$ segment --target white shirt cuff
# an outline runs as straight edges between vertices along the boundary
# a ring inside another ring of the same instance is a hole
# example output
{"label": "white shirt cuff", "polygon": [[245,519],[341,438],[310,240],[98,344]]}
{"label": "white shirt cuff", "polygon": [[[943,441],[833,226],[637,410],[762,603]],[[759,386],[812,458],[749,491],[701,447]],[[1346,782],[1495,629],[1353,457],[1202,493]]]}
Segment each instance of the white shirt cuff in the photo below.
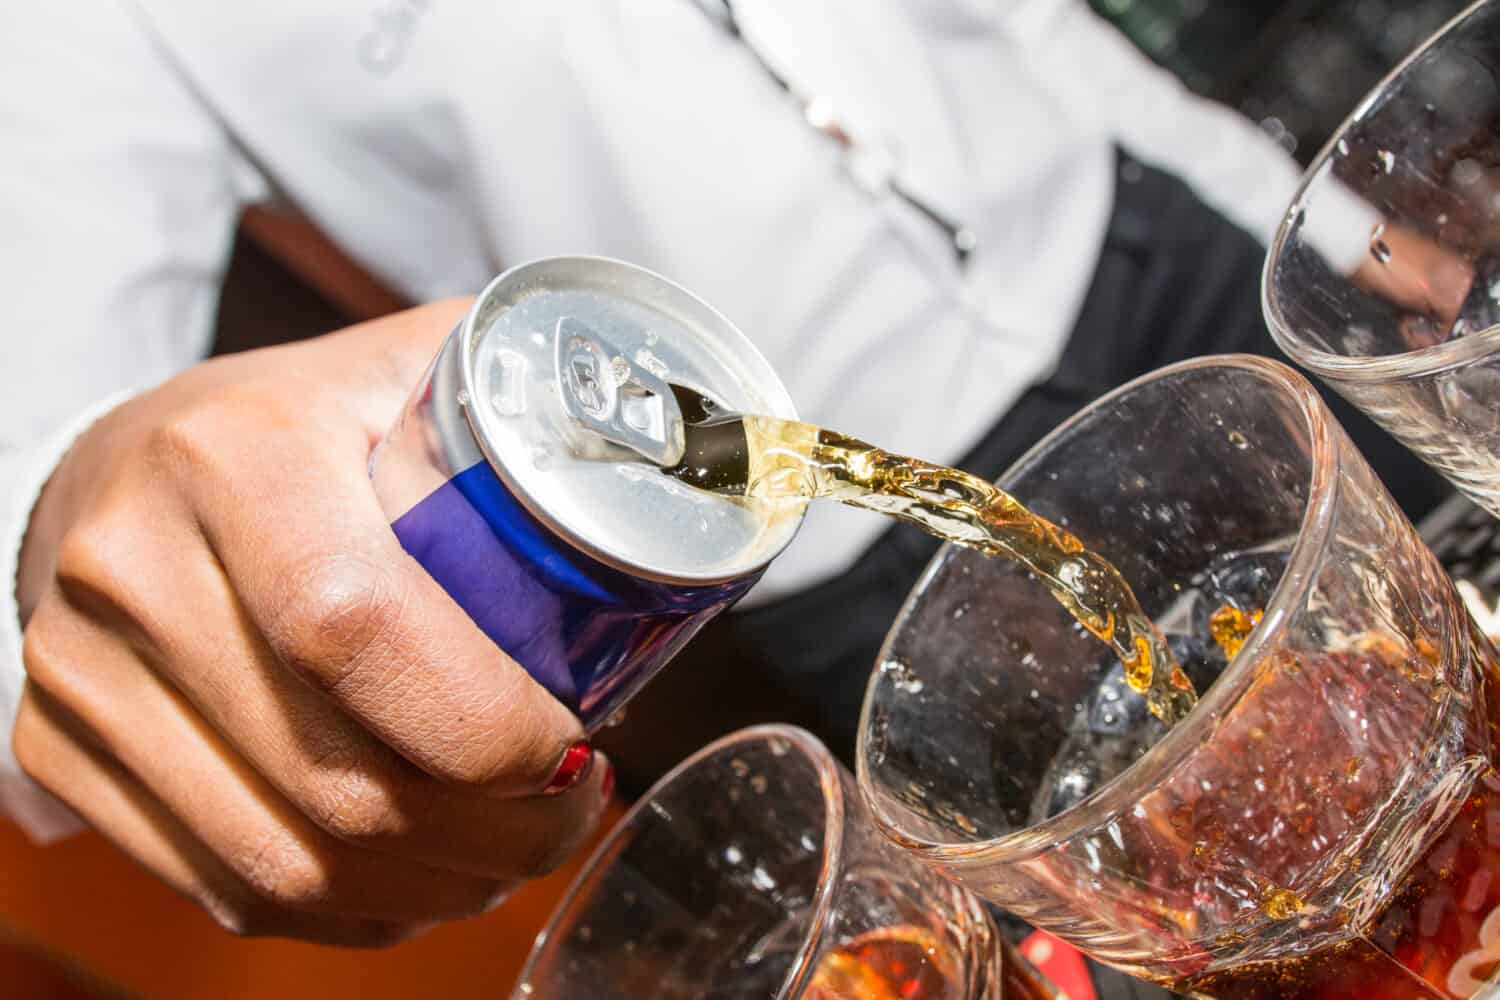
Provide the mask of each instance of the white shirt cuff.
{"label": "white shirt cuff", "polygon": [[22,773],[11,749],[11,735],[25,675],[22,654],[22,632],[16,595],[19,558],[32,510],[51,474],[79,436],[133,393],[125,391],[102,400],[82,411],[31,448],[0,453],[0,808],[37,841],[46,842],[80,831],[83,823],[65,806]]}

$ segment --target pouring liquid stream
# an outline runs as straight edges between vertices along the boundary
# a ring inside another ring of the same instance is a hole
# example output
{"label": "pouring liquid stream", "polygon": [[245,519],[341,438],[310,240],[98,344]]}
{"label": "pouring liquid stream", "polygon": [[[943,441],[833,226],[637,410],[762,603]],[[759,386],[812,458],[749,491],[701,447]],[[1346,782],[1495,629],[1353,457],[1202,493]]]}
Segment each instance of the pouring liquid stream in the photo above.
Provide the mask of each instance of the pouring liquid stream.
{"label": "pouring liquid stream", "polygon": [[1123,664],[1128,685],[1143,696],[1151,713],[1168,726],[1185,718],[1197,701],[1195,689],[1118,570],[1068,531],[1036,515],[999,488],[971,474],[888,452],[856,439],[809,424],[759,415],[715,417],[712,402],[674,386],[687,424],[685,457],[665,473],[697,488],[761,501],[831,499],[908,522],[942,539],[1018,563],[1032,573],[1083,627],[1113,650]]}

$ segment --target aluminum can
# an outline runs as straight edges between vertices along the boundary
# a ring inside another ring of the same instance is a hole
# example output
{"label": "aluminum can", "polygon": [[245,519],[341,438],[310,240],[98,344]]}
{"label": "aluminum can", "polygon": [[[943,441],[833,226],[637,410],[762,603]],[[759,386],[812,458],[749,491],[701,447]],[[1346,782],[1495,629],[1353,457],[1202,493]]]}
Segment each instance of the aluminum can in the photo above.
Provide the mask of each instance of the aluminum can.
{"label": "aluminum can", "polygon": [[484,290],[445,344],[396,424],[371,456],[371,480],[402,545],[495,643],[594,730],[616,713],[704,624],[745,595],[799,527],[804,507],[733,500],[692,489],[660,473],[681,454],[681,419],[668,384],[686,386],[730,410],[795,418],[792,402],[769,364],[730,322],[683,288],[645,269],[603,258],[566,257],[535,261],[506,271]]}

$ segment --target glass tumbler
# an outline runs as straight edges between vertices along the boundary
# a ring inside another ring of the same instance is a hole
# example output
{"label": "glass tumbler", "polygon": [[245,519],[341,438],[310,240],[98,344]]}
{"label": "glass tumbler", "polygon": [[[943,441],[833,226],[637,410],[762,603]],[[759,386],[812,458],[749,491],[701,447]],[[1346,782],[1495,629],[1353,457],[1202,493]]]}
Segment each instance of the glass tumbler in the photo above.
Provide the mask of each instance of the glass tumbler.
{"label": "glass tumbler", "polygon": [[701,750],[654,786],[596,850],[537,940],[512,997],[563,1000],[730,998],[805,998],[809,1000],[1050,1000],[1054,994],[1001,939],[978,900],[886,842],[870,823],[849,774],[814,737],[793,727],[765,726],[739,731]]}
{"label": "glass tumbler", "polygon": [[1482,0],[1463,13],[1395,70],[1360,106],[1312,164],[1273,244],[1265,272],[1264,306],[1273,337],[1287,354],[1335,388],[1491,513],[1500,514],[1500,142],[1500,1]]}
{"label": "glass tumbler", "polygon": [[949,545],[936,556],[890,631],[867,692],[857,754],[858,785],[875,821],[896,844],[980,895],[1127,972],[1202,997],[1378,1000],[1475,996],[1500,956],[1500,793],[1491,728],[1497,712],[1495,660],[1448,579],[1308,383],[1283,364],[1245,355],[1189,361],[1151,374],[1105,397],[1048,436],[1003,477],[1000,485],[1119,567],[1201,694],[1190,716],[1167,731],[1126,684],[1120,663],[1018,566]]}

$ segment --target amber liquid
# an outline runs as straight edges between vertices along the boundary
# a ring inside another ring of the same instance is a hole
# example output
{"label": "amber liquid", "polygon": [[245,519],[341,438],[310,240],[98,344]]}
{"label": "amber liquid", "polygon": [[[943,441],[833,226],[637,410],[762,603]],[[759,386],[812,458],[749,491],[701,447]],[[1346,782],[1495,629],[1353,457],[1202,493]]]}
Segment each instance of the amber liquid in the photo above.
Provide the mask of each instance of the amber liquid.
{"label": "amber liquid", "polygon": [[[1163,981],[1163,985],[1183,993],[1225,1000],[1489,1000],[1500,998],[1500,987],[1489,986],[1490,979],[1500,979],[1500,776],[1491,765],[1474,779],[1453,818],[1422,846],[1418,859],[1395,879],[1386,904],[1343,942],[1299,956],[1238,966],[1227,970]],[[1238,650],[1261,615],[1224,606],[1214,613],[1209,624],[1215,640],[1229,655]],[[1487,759],[1495,761],[1500,718],[1500,668],[1477,646],[1473,655],[1485,668],[1485,694],[1490,725]],[[1263,896],[1261,910],[1274,919],[1296,919],[1305,904],[1293,894],[1282,889]],[[1314,749],[1318,741],[1315,729],[1306,734]],[[1357,761],[1350,762],[1349,774],[1357,773]]]}
{"label": "amber liquid", "polygon": [[[805,1000],[964,1000],[965,994],[937,939],[930,931],[909,925],[868,932],[823,956],[804,995]],[[1055,994],[1014,951],[1004,946],[1000,989],[997,1000],[1054,1000]]]}
{"label": "amber liquid", "polygon": [[1121,658],[1130,687],[1144,696],[1152,713],[1170,726],[1185,717],[1196,703],[1194,688],[1117,569],[1065,529],[1031,513],[1014,498],[988,482],[964,472],[897,455],[825,429],[802,423],[755,416],[742,418],[749,447],[747,496],[761,499],[825,497],[907,521],[943,539],[1019,563],[1034,574],[1070,614]]}
{"label": "amber liquid", "polygon": [[961,994],[938,939],[926,930],[908,925],[869,932],[826,954],[818,966],[805,996],[809,1000],[961,1000]]}
{"label": "amber liquid", "polygon": [[1346,942],[1297,958],[1242,966],[1222,972],[1165,984],[1178,991],[1227,1000],[1446,1000],[1500,996],[1500,990],[1489,993],[1485,984],[1500,964],[1500,777],[1492,771],[1475,784],[1458,814],[1414,864],[1368,930]]}

